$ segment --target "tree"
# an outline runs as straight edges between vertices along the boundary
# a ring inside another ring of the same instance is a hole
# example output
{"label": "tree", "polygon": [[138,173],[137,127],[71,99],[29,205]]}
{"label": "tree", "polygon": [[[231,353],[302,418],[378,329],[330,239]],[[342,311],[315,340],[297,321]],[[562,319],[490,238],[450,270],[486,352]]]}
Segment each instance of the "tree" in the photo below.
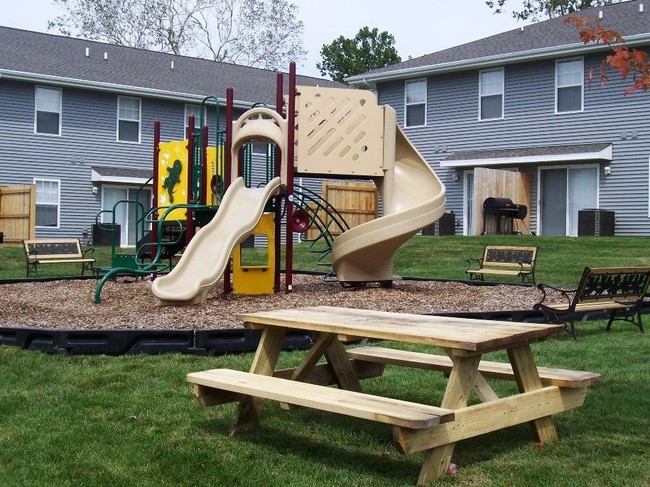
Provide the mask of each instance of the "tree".
{"label": "tree", "polygon": [[[623,38],[617,31],[605,28],[599,19],[572,15],[565,20],[566,23],[574,25],[579,31],[580,37],[585,44],[593,42],[597,44],[602,43],[609,46],[612,50],[612,54],[608,55],[602,62],[599,68],[600,83],[603,87],[608,80],[607,67],[617,71],[622,80],[627,80],[632,73],[632,85],[624,91],[625,95],[639,90],[646,91],[650,90],[650,64],[646,51],[628,47]],[[589,74],[590,82],[594,76],[593,68]]]}
{"label": "tree", "polygon": [[394,46],[395,42],[394,36],[385,31],[379,33],[377,28],[371,29],[367,26],[360,29],[354,38],[350,39],[340,36],[331,43],[323,45],[321,51],[322,63],[317,63],[316,67],[320,70],[322,75],[328,75],[335,81],[344,82],[345,78],[371,70],[402,62]]}
{"label": "tree", "polygon": [[277,69],[293,61],[304,60],[305,52],[302,46],[303,23],[297,18],[297,6],[286,0],[52,0],[67,12],[49,22],[48,29],[55,29],[65,35],[72,35],[119,45],[156,50],[182,55],[191,55],[269,69]]}
{"label": "tree", "polygon": [[[521,0],[521,10],[512,10],[512,17],[519,20],[528,20],[537,21],[546,17],[551,18],[577,12],[586,8],[597,6],[608,5],[614,3],[618,3],[626,0]],[[504,6],[509,0],[487,0],[485,4],[493,10],[496,15],[504,12]]]}

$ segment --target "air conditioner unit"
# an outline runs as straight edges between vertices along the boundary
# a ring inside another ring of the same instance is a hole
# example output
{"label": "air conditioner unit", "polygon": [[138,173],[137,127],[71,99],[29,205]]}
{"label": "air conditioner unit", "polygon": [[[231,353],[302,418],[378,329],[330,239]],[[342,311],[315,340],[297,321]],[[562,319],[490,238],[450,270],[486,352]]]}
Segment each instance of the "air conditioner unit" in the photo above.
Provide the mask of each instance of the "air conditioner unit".
{"label": "air conditioner unit", "polygon": [[615,212],[603,209],[585,209],[578,212],[578,236],[615,236]]}

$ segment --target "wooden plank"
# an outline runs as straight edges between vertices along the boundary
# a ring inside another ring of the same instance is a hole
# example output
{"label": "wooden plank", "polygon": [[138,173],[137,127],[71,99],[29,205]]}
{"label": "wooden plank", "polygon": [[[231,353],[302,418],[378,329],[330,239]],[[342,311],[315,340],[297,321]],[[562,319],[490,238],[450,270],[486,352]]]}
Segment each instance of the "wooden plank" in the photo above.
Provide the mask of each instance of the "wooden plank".
{"label": "wooden plank", "polygon": [[520,343],[529,343],[563,331],[563,327],[559,325],[497,321],[385,312],[380,311],[318,306],[319,307],[284,309],[242,314],[237,316],[248,329],[259,329],[268,326],[275,326],[374,338],[426,344],[455,349],[454,353],[467,355],[505,348]]}
{"label": "wooden plank", "polygon": [[[508,356],[513,368],[515,379],[521,392],[527,392],[541,389],[542,385],[530,347],[526,345],[507,349]],[[537,441],[545,443],[553,442],[557,441],[558,437],[557,432],[552,417],[549,415],[544,417],[539,417],[531,422],[531,426]]]}
{"label": "wooden plank", "polygon": [[[453,357],[454,363],[443,398],[441,407],[456,410],[467,406],[481,356],[471,357]],[[455,441],[447,441],[446,443],[425,451],[423,463],[416,485],[423,485],[444,475],[448,468],[455,446]]]}
{"label": "wooden plank", "polygon": [[411,431],[401,428],[394,428],[393,436],[401,451],[406,454],[425,450],[452,442],[455,442],[519,424],[530,422],[537,418],[555,414],[582,406],[586,395],[586,389],[563,389],[556,386],[550,386],[541,389],[512,396],[455,410],[455,420],[446,424],[419,431]]}
{"label": "wooden plank", "polygon": [[0,187],[0,230],[4,235],[4,242],[19,242],[25,239],[33,239],[35,236],[35,185],[28,185],[6,186]]}
{"label": "wooden plank", "polygon": [[[337,385],[337,378],[330,365],[325,363],[315,365],[307,375],[300,380],[303,382],[324,386]],[[360,379],[365,379],[379,377],[383,374],[385,368],[384,364],[352,360],[351,363],[354,368],[356,376]],[[274,372],[273,376],[286,379],[291,379],[296,370],[292,368],[290,369],[282,369]]]}
{"label": "wooden plank", "polygon": [[[474,192],[472,200],[472,227],[470,231],[470,235],[481,235],[484,229],[483,204],[488,197],[502,197],[511,199],[513,203],[526,205],[529,210],[531,206],[530,201],[530,174],[513,171],[482,168],[476,167],[474,171]],[[517,231],[527,234],[526,227],[530,228],[530,210],[528,212],[524,220],[525,228],[518,228],[520,221],[514,220],[513,225]],[[490,229],[486,229],[490,233]]]}
{"label": "wooden plank", "polygon": [[[449,357],[416,352],[368,346],[348,349],[349,356],[357,361],[366,361],[439,371],[446,373],[450,373],[453,363]],[[537,367],[540,378],[543,384],[569,388],[583,388],[601,382],[602,378],[601,374],[594,372],[542,367]],[[481,360],[478,370],[483,376],[505,380],[514,380],[514,373],[512,367],[509,363],[504,363]]]}
{"label": "wooden plank", "polygon": [[[263,331],[251,368],[251,373],[270,376],[275,368],[283,343],[286,333],[286,329],[270,327]],[[258,426],[259,415],[263,407],[263,399],[256,397],[244,397],[239,404],[235,419],[230,431],[230,436],[234,436],[254,429]]]}
{"label": "wooden plank", "polygon": [[[322,198],[338,211],[350,228],[354,227],[375,219],[378,211],[378,191],[374,183],[344,182],[330,181],[324,180],[322,186]],[[318,229],[314,226],[307,231],[306,239],[313,239],[317,237],[318,233]],[[321,209],[317,211],[320,218],[326,224],[330,223],[330,217]],[[330,226],[329,231],[334,236],[341,234],[340,229]]]}
{"label": "wooden plank", "polygon": [[187,374],[187,380],[191,383],[245,395],[258,397],[350,416],[413,429],[427,428],[440,423],[453,420],[454,414],[452,410],[394,399],[310,384],[256,374],[226,369],[214,369],[206,371]]}
{"label": "wooden plank", "polygon": [[[203,407],[207,407],[225,404],[233,402],[240,401],[246,397],[241,394],[212,388],[194,384],[193,393],[198,404]],[[307,375],[300,380],[303,382],[324,386],[337,385],[337,378],[330,365],[325,363],[315,365]],[[360,379],[365,379],[378,377],[382,375],[385,368],[384,364],[359,361],[351,361],[355,371],[356,376]],[[296,368],[276,370],[272,376],[291,380],[296,372]]]}
{"label": "wooden plank", "polygon": [[360,392],[362,390],[361,385],[344,347],[340,341],[337,339],[330,344],[325,353],[328,362],[331,366],[336,375],[338,385],[343,389]]}

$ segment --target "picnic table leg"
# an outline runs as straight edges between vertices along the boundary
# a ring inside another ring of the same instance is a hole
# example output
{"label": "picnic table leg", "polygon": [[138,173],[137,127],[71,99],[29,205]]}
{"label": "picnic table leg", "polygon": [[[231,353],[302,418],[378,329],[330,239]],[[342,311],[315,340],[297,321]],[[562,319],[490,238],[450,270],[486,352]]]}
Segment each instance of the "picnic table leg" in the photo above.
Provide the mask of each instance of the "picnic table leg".
{"label": "picnic table leg", "polygon": [[[507,351],[520,392],[526,392],[541,389],[543,386],[529,345],[523,345],[518,347],[510,348]],[[546,416],[530,422],[536,441],[545,443],[557,441],[558,438],[552,416]]]}
{"label": "picnic table leg", "polygon": [[332,368],[335,374],[337,383],[341,389],[352,390],[352,391],[361,392],[362,388],[358,377],[355,371],[345,348],[336,336],[325,352],[326,359]]}
{"label": "picnic table leg", "polygon": [[[278,357],[281,350],[286,333],[286,329],[282,327],[267,327],[263,330],[251,368],[250,372],[265,375],[272,375],[277,363]],[[253,430],[257,427],[258,423],[259,414],[263,406],[264,399],[248,396],[240,401],[236,415],[235,421],[231,427],[229,435],[234,436],[238,434]]]}
{"label": "picnic table leg", "polygon": [[[475,381],[481,356],[477,355],[470,357],[452,357],[453,365],[442,402],[441,407],[451,409],[459,409],[467,406]],[[418,480],[416,485],[423,485],[444,475],[448,468],[456,443],[449,444],[433,448],[425,451],[423,463]]]}
{"label": "picnic table leg", "polygon": [[318,338],[303,361],[292,374],[291,379],[301,381],[308,375],[324,354],[335,375],[339,388],[361,392],[361,384],[355,371],[345,348],[335,333],[320,333]]}
{"label": "picnic table leg", "polygon": [[326,350],[337,336],[335,334],[327,333],[320,333],[318,337],[301,363],[295,370],[291,376],[291,380],[302,381],[316,365],[318,361],[324,354]]}

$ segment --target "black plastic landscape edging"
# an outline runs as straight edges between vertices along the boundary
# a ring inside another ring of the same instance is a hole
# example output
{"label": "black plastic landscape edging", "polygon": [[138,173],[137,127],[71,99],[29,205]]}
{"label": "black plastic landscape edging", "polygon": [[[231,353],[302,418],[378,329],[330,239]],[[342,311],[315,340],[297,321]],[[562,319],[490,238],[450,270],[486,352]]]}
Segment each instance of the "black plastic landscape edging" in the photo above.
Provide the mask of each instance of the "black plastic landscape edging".
{"label": "black plastic landscape edging", "polygon": [[[98,329],[66,330],[15,326],[17,327],[0,326],[0,344],[62,355],[123,355],[176,353],[212,356],[228,354],[255,352],[262,331],[241,328],[230,329],[197,330],[121,329],[112,330]],[[434,313],[429,315],[492,320],[527,322],[545,322],[542,313],[534,310],[518,310],[514,311]],[[300,330],[288,330],[283,345],[283,350],[298,350],[309,349],[314,342],[317,334]],[[18,282],[40,282],[54,280],[69,280],[58,278],[22,279],[0,281],[0,285]],[[607,312],[587,313],[582,319],[600,319],[607,318]],[[468,284],[479,285],[493,285],[504,284],[497,282],[468,281],[460,281]],[[460,282],[449,280],[404,277],[403,280],[432,280],[444,282]],[[650,301],[645,301],[641,313],[650,313]]]}
{"label": "black plastic landscape edging", "polygon": [[[255,351],[261,335],[261,330],[234,329],[198,330],[69,330],[22,327],[0,327],[0,344],[19,347],[28,350],[36,350],[59,355],[123,355],[177,353],[210,356],[232,353],[242,353]],[[283,346],[284,350],[309,349],[314,341],[314,335],[304,331],[288,330]]]}

